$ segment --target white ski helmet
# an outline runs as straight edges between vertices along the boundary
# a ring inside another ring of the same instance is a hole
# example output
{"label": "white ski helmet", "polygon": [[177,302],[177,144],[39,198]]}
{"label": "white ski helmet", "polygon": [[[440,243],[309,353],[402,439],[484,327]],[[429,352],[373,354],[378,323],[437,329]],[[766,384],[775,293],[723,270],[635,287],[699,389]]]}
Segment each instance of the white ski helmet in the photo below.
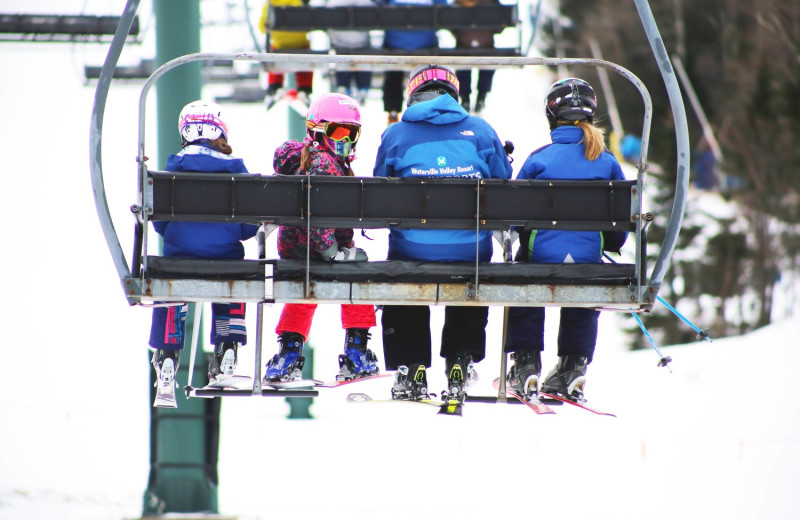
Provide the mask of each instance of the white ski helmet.
{"label": "white ski helmet", "polygon": [[222,117],[222,111],[220,106],[216,103],[198,100],[186,105],[182,110],[179,117],[178,128],[184,146],[199,140],[214,140],[220,137],[225,137],[227,140],[227,126]]}

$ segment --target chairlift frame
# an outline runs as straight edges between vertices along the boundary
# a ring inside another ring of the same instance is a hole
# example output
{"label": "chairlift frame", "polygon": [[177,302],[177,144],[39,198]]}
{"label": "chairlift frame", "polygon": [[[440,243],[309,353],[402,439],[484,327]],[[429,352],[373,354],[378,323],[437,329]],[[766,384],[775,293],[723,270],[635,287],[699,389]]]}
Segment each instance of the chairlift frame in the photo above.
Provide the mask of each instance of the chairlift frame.
{"label": "chairlift frame", "polygon": [[[315,66],[342,64],[361,67],[408,66],[430,63],[431,57],[423,56],[250,53],[197,53],[179,57],[157,68],[142,86],[139,102],[137,163],[138,203],[132,207],[137,219],[133,262],[128,265],[112,221],[105,194],[101,156],[103,114],[113,73],[140,0],[128,0],[97,83],[90,135],[91,178],[99,220],[129,305],[157,302],[245,301],[258,303],[260,323],[263,303],[338,303],[479,305],[512,306],[573,306],[638,313],[651,311],[676,244],[686,206],[689,177],[689,149],[688,128],[680,90],[647,0],[634,0],[663,78],[673,113],[677,147],[677,178],[672,210],[655,264],[649,274],[645,272],[645,229],[652,216],[642,213],[641,204],[653,107],[647,87],[631,71],[608,61],[589,58],[493,57],[458,56],[436,57],[437,63],[461,68],[486,66],[509,67],[575,65],[602,67],[625,77],[639,92],[643,100],[642,149],[635,180],[606,188],[605,197],[616,189],[630,197],[629,220],[620,224],[633,235],[636,249],[633,276],[606,286],[597,272],[571,278],[563,273],[548,273],[534,267],[530,273],[518,264],[483,264],[477,261],[470,266],[449,264],[407,266],[392,280],[374,282],[375,272],[360,273],[356,264],[334,266],[342,272],[332,273],[332,266],[307,260],[298,268],[297,261],[260,259],[225,262],[147,257],[148,223],[155,215],[154,204],[162,194],[165,173],[147,169],[145,150],[145,111],[148,94],[156,81],[168,71],[185,64],[203,60],[246,60],[278,67],[300,62]],[[342,225],[342,218],[309,216],[316,210],[311,193],[324,192],[327,186],[351,184],[366,192],[386,180],[402,186],[403,179],[344,178],[330,184],[307,176],[289,179],[306,197],[302,216],[295,210],[278,214],[254,214],[265,227],[259,235],[259,251],[269,230],[286,223],[331,227]],[[513,218],[498,218],[490,223],[481,218],[481,193],[523,190],[530,194],[551,189],[554,183],[510,180],[425,179],[417,190],[448,183],[473,190],[475,212],[470,217],[456,216],[445,226],[450,228],[507,231]],[[158,218],[227,221],[245,218],[231,213],[230,203],[220,211],[179,211]],[[399,225],[394,220],[361,214],[362,207],[343,217],[362,229]],[[194,180],[207,188],[236,184],[240,177],[206,174]],[[445,271],[443,277],[427,282],[404,282],[404,277],[430,268]],[[551,220],[553,229],[599,229],[617,224],[608,220],[602,223],[594,216],[595,222],[571,227],[568,222]],[[431,224],[423,218],[404,221],[403,227],[431,228]],[[270,185],[275,175],[248,176],[263,185]],[[533,218],[514,222],[532,228],[544,223]],[[166,185],[192,176],[181,172],[166,180]],[[253,394],[261,391],[258,366]],[[495,270],[498,280],[487,282],[486,273]],[[504,245],[508,259],[511,243],[506,232]],[[376,266],[380,272],[390,268],[389,262]],[[256,344],[260,348],[260,326]]]}

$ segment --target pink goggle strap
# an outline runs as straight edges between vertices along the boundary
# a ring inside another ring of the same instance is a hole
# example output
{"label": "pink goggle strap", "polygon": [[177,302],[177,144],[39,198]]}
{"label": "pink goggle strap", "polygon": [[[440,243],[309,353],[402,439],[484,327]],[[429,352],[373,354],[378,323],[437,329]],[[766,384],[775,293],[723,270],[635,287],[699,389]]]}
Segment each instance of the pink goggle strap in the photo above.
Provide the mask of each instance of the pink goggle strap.
{"label": "pink goggle strap", "polygon": [[428,81],[439,80],[449,83],[459,92],[459,81],[455,75],[443,69],[433,68],[435,69],[426,69],[418,74],[408,82],[407,87],[406,95],[409,96],[420,86]]}

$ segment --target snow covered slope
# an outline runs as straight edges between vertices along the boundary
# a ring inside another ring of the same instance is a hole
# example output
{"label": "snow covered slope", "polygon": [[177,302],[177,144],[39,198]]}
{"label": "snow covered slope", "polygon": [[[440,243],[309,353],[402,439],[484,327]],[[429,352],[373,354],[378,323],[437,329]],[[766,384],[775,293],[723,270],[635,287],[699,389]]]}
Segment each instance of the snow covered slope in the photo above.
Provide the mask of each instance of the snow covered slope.
{"label": "snow covered slope", "polygon": [[[627,353],[619,346],[619,317],[603,316],[596,362],[590,368],[587,394],[592,404],[617,413],[618,419],[606,418],[562,406],[552,417],[535,416],[523,407],[469,404],[462,419],[434,416],[428,408],[398,405],[348,405],[343,398],[351,388],[327,391],[313,403],[314,422],[286,420],[288,405],[281,399],[229,399],[223,404],[219,473],[220,511],[247,520],[275,518],[450,519],[569,517],[588,519],[795,519],[800,505],[800,409],[794,401],[793,362],[800,322],[796,317],[743,337],[665,348],[674,359],[672,373],[657,367],[653,352]],[[4,417],[0,431],[0,520],[22,520],[46,518],[115,520],[140,516],[149,465],[148,310],[127,307],[97,223],[89,180],[87,136],[94,88],[82,85],[79,66],[102,62],[104,47],[53,45],[5,45],[0,50],[0,69],[19,73],[0,83],[9,137],[0,184],[0,270],[4,275],[2,360],[5,391],[0,396]],[[109,201],[125,252],[130,250],[133,222],[127,208],[135,201],[136,110],[139,87],[119,84],[112,89],[105,123],[104,160]],[[485,116],[503,138],[516,142],[517,169],[526,155],[548,140],[540,104],[549,76],[542,71],[500,70]],[[260,105],[229,106],[231,144],[252,171],[269,172],[273,148],[284,138],[285,124],[277,117],[268,117]],[[321,307],[312,332],[318,378],[334,374],[342,340],[336,306]],[[368,101],[356,172],[368,175],[385,120],[377,93]],[[491,309],[488,357],[478,368],[482,378],[475,393],[489,394],[498,370],[501,309]],[[382,232],[369,232],[374,241],[357,238],[375,259],[386,253]],[[357,388],[378,397],[388,395],[388,381],[376,381]],[[431,371],[432,390],[444,385],[443,365],[438,359]],[[549,367],[555,360],[552,325],[544,364]],[[252,370],[252,348],[244,349],[241,373]],[[273,306],[264,319],[268,332],[274,324],[281,306]],[[269,333],[265,337],[265,355],[276,348]],[[441,309],[434,309],[434,331],[441,322]],[[372,344],[380,356],[379,333]]]}

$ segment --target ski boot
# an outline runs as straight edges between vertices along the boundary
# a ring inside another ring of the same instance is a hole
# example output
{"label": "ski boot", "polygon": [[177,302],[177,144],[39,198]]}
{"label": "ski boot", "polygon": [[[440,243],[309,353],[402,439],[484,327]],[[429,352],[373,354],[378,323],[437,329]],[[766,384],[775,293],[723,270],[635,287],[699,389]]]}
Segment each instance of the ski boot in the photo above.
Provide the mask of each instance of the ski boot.
{"label": "ski boot", "polygon": [[278,85],[273,84],[268,86],[266,93],[265,100],[265,104],[267,111],[278,101],[285,95],[285,90]]}
{"label": "ski boot", "polygon": [[302,378],[302,370],[305,359],[302,354],[304,339],[302,335],[297,333],[283,332],[279,338],[280,348],[279,353],[274,356],[267,362],[265,374],[263,379],[264,383],[277,382],[285,382],[297,380]]}
{"label": "ski boot", "polygon": [[480,115],[483,111],[485,107],[486,99],[486,92],[479,91],[476,101],[473,113],[476,115]]}
{"label": "ski boot", "polygon": [[387,126],[398,122],[399,120],[399,115],[397,111],[392,111],[389,113]]}
{"label": "ski boot", "polygon": [[176,378],[180,355],[180,350],[158,350],[153,354],[152,363],[156,371],[157,379],[155,384],[156,388],[156,395],[154,403],[155,407],[169,407],[173,408],[177,407],[175,391],[177,385]]}
{"label": "ski boot", "polygon": [[455,358],[448,358],[446,365],[447,366],[446,373],[448,380],[448,385],[446,393],[450,399],[456,399],[462,402],[466,394],[466,390],[478,380],[478,375],[474,368],[472,359],[472,355],[466,352],[459,352]]}
{"label": "ski boot", "polygon": [[470,102],[470,95],[466,95],[461,97],[461,105],[467,113],[471,113]]}
{"label": "ski boot", "polygon": [[237,365],[238,357],[238,343],[232,342],[223,342],[215,345],[215,350],[208,368],[208,373],[209,381],[212,382],[222,378],[232,376]]}
{"label": "ski boot", "polygon": [[368,341],[371,337],[367,329],[361,328],[351,328],[346,330],[345,347],[345,353],[339,356],[339,362],[340,370],[336,377],[336,381],[345,381],[375,375],[377,375],[380,371],[377,364],[377,356],[367,346]]}
{"label": "ski boot", "polygon": [[511,366],[506,379],[508,385],[517,393],[527,399],[534,397],[538,393],[538,389],[541,370],[541,353],[537,350],[519,350],[511,354],[511,359],[516,362]]}
{"label": "ski boot", "polygon": [[427,389],[426,367],[421,364],[399,365],[394,380],[393,388],[391,389],[392,399],[397,400],[422,400],[430,398]]}
{"label": "ski boot", "polygon": [[545,393],[557,395],[578,402],[584,402],[585,375],[589,361],[587,357],[575,355],[567,355],[565,356],[559,356],[559,360],[557,365],[547,376],[542,385],[541,391]]}

